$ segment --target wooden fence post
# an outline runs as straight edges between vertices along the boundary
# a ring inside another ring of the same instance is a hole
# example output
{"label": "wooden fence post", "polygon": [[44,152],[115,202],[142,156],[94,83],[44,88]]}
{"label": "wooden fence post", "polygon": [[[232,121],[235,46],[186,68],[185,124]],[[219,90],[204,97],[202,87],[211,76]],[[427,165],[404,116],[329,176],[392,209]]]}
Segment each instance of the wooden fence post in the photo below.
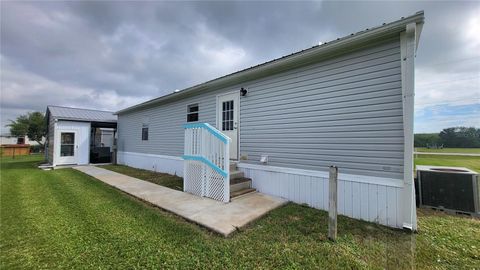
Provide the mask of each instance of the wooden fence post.
{"label": "wooden fence post", "polygon": [[333,241],[335,241],[337,236],[337,194],[338,172],[338,168],[335,166],[330,166],[329,173],[329,219],[328,238]]}

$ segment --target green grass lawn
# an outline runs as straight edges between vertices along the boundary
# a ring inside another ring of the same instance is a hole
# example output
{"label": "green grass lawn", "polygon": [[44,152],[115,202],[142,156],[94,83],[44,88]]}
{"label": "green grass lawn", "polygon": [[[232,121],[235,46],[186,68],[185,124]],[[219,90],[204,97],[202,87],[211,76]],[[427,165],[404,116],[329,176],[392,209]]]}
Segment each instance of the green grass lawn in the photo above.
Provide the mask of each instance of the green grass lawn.
{"label": "green grass lawn", "polygon": [[474,269],[480,267],[480,221],[469,217],[452,216],[425,210],[419,211],[419,230],[418,235],[344,217],[339,217],[338,240],[335,244],[326,239],[327,225],[327,212],[291,203],[274,211],[231,237],[226,239],[171,214],[152,207],[80,172],[70,169],[43,171],[36,168],[40,157],[25,157],[13,160],[1,158],[0,193],[0,269],[25,268],[119,268],[184,268],[195,269],[202,268],[225,269],[251,268],[370,269]]}
{"label": "green grass lawn", "polygon": [[148,170],[136,169],[127,166],[121,165],[105,165],[100,167],[123,174],[133,177],[137,178],[170,188],[183,191],[183,180],[181,177],[168,174],[149,171]]}
{"label": "green grass lawn", "polygon": [[470,156],[458,156],[436,155],[416,155],[415,161],[415,165],[423,165],[444,166],[465,167],[471,169],[475,171],[480,172],[480,157]]}
{"label": "green grass lawn", "polygon": [[419,148],[415,148],[415,151],[418,152],[426,152],[445,153],[465,153],[480,154],[480,148],[451,148],[437,149]]}

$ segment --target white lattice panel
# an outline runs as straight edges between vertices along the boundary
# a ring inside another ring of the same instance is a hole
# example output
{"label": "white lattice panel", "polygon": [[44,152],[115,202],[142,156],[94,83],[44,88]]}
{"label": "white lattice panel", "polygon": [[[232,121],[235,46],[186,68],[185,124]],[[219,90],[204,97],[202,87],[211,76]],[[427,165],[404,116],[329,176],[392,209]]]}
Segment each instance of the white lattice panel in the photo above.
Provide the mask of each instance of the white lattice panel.
{"label": "white lattice panel", "polygon": [[203,169],[204,165],[198,161],[186,160],[184,166],[184,191],[198,196],[204,196],[204,184]]}
{"label": "white lattice panel", "polygon": [[229,198],[226,197],[225,189],[230,188],[229,186],[224,186],[227,181],[226,182],[224,177],[214,170],[209,167],[207,167],[207,171],[208,179],[205,184],[206,189],[205,192],[205,196],[216,200],[223,201],[229,201]]}

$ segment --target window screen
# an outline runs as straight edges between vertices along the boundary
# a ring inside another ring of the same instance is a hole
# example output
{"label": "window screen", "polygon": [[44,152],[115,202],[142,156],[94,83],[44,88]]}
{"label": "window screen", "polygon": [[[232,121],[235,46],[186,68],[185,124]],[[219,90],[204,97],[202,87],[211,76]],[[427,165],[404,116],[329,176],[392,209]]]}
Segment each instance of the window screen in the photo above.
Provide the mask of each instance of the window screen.
{"label": "window screen", "polygon": [[149,130],[148,124],[143,124],[142,129],[142,140],[148,140]]}
{"label": "window screen", "polygon": [[192,104],[187,107],[187,122],[195,122],[199,120],[199,108],[198,104]]}
{"label": "window screen", "polygon": [[148,116],[144,116],[142,120],[142,126],[141,135],[142,141],[145,141],[149,139],[149,128],[150,118]]}
{"label": "window screen", "polygon": [[233,127],[234,121],[234,102],[235,101],[231,100],[230,101],[226,101],[222,103],[222,131],[229,131],[234,129],[234,125]]}
{"label": "window screen", "polygon": [[75,133],[63,132],[61,133],[60,148],[60,156],[74,156],[75,137]]}

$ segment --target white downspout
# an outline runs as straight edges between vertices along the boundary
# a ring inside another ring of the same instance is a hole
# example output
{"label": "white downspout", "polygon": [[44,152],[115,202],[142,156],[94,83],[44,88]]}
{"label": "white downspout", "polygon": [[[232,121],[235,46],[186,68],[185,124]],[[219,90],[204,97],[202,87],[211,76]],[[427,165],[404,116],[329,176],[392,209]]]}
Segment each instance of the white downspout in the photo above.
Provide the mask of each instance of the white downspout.
{"label": "white downspout", "polygon": [[406,31],[400,34],[401,52],[402,85],[403,107],[404,145],[404,187],[402,193],[402,212],[403,228],[415,231],[417,230],[416,210],[414,184],[414,161],[413,163],[414,122],[414,63],[416,44],[416,23],[411,23],[406,26]]}

